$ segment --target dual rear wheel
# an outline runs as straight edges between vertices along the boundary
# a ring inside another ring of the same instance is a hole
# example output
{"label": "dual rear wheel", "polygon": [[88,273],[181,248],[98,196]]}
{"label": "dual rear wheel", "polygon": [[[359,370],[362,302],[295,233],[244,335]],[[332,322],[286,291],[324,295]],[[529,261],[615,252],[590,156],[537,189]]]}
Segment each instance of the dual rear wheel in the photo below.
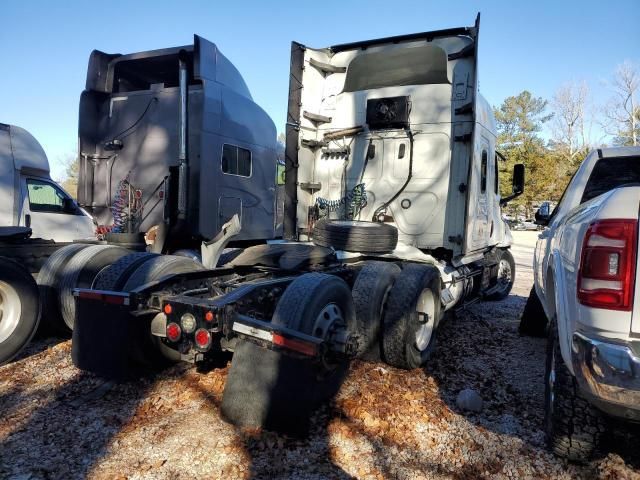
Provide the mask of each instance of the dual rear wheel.
{"label": "dual rear wheel", "polygon": [[[359,273],[352,290],[339,276],[317,273],[309,273],[296,278],[288,287],[279,301],[272,319],[273,324],[331,341],[333,336],[339,338],[341,333],[356,333],[359,356],[380,356],[392,366],[408,369],[424,366],[433,347],[440,310],[440,277],[437,268],[425,265],[408,265],[402,271],[397,265],[383,262],[367,262]],[[348,364],[347,360],[332,362],[294,358],[278,351],[265,349],[247,341],[239,341],[236,347],[226,384],[221,408],[224,416],[234,424],[242,426],[255,426],[293,433],[303,433],[308,429],[311,412],[320,404],[336,394],[347,372]]]}

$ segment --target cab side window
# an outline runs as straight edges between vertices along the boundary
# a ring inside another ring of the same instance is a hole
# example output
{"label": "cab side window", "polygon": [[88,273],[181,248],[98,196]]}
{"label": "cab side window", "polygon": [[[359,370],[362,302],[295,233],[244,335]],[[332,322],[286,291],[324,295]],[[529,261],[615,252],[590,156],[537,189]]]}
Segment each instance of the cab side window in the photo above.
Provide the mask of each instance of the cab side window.
{"label": "cab side window", "polygon": [[483,149],[481,159],[481,193],[486,193],[487,183],[488,158],[488,154],[486,150]]}
{"label": "cab side window", "polygon": [[494,192],[497,196],[499,193],[499,162],[498,164],[499,158],[497,154],[495,156],[494,177]]}
{"label": "cab side window", "polygon": [[65,213],[65,201],[68,197],[61,189],[50,183],[43,181],[32,179],[27,179],[27,188],[30,207],[30,211],[39,212]]}
{"label": "cab side window", "polygon": [[222,163],[222,170],[224,174],[235,175],[237,176],[250,177],[252,172],[252,158],[251,151],[234,145],[224,144],[223,146]]}

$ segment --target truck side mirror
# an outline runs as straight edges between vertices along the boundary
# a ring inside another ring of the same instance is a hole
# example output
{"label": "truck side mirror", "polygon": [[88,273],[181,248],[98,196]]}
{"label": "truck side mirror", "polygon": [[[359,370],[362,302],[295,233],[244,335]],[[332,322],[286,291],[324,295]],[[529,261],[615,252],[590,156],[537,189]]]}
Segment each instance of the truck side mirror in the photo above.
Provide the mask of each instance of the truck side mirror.
{"label": "truck side mirror", "polygon": [[507,204],[507,203],[520,195],[524,192],[525,178],[525,168],[524,164],[515,164],[513,171],[512,190],[512,194],[505,197],[500,200],[500,205],[503,206]]}
{"label": "truck side mirror", "polygon": [[525,176],[525,168],[524,164],[515,164],[513,170],[512,193],[516,195],[520,195],[524,192]]}
{"label": "truck side mirror", "polygon": [[62,201],[63,212],[66,213],[71,214],[75,214],[77,211],[77,209],[75,201],[71,198],[65,197]]}
{"label": "truck side mirror", "polygon": [[546,226],[550,223],[551,215],[550,206],[548,202],[544,202],[535,213],[535,222],[537,225]]}

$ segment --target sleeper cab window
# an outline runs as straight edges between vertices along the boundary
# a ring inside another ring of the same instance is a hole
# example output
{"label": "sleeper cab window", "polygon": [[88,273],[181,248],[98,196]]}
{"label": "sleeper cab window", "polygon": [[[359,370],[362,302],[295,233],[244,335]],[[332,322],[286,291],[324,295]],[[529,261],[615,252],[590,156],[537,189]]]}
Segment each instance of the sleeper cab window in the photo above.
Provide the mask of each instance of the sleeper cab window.
{"label": "sleeper cab window", "polygon": [[481,163],[481,193],[485,193],[486,192],[487,182],[487,174],[488,154],[486,150],[482,150]]}
{"label": "sleeper cab window", "polygon": [[55,186],[47,182],[31,179],[27,179],[27,187],[30,207],[31,211],[41,212],[64,213],[64,204],[65,194]]}
{"label": "sleeper cab window", "polygon": [[222,159],[222,170],[224,174],[246,177],[250,177],[252,172],[252,156],[251,151],[234,145],[224,144],[223,146]]}

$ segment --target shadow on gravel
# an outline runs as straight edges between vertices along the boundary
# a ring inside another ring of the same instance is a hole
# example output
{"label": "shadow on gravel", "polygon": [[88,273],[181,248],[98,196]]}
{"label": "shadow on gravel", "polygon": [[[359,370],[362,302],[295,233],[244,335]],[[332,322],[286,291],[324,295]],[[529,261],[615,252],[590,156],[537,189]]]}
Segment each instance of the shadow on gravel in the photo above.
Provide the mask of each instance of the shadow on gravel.
{"label": "shadow on gravel", "polygon": [[[253,480],[279,478],[323,478],[339,480],[353,480],[352,476],[348,474],[341,468],[333,463],[330,452],[328,426],[332,418],[328,413],[328,407],[323,407],[310,419],[311,425],[307,435],[303,438],[296,438],[257,428],[251,428],[233,427],[241,442],[240,446],[249,457],[249,478]],[[208,401],[215,410],[219,412],[222,402],[220,396],[214,394],[196,383],[192,383],[192,387],[198,390],[199,394]],[[301,462],[293,462],[289,459],[293,456],[299,456]],[[291,464],[296,464],[295,468],[291,469]]]}
{"label": "shadow on gravel", "polygon": [[[544,380],[546,349],[546,339],[519,336],[518,329],[520,316],[526,302],[524,296],[512,295],[503,301],[478,303],[446,319],[439,329],[436,347],[425,371],[436,380],[442,393],[442,398],[451,410],[463,415],[469,422],[499,434],[518,438],[531,448],[547,451],[543,426],[544,418]],[[626,463],[637,468],[640,464],[640,436],[626,428],[612,434],[605,442],[602,454],[614,453],[622,456]],[[456,401],[457,394],[464,389],[473,389],[483,398],[483,410],[478,413],[460,410]]]}
{"label": "shadow on gravel", "polygon": [[[138,404],[152,384],[152,380],[143,380],[133,383],[116,384],[82,373],[51,392],[47,392],[46,403],[33,411],[23,425],[15,425],[12,431],[0,445],[0,478],[86,478],[95,463],[104,456],[112,438],[133,416]],[[3,406],[16,402],[37,401],[37,395],[32,398],[20,397],[20,392],[11,392],[0,400]]]}
{"label": "shadow on gravel", "polygon": [[56,336],[42,336],[38,333],[30,343],[15,357],[9,363],[15,362],[38,354],[58,344],[68,340],[68,336],[67,338]]}

